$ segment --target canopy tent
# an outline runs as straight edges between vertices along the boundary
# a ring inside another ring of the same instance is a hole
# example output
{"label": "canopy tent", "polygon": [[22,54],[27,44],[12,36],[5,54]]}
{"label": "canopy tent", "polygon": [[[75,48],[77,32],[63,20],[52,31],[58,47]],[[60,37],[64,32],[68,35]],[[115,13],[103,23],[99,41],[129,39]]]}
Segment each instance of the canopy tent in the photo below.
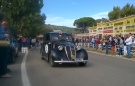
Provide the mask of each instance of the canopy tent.
{"label": "canopy tent", "polygon": [[36,37],[37,39],[41,44],[43,41],[43,36],[45,35],[40,34]]}

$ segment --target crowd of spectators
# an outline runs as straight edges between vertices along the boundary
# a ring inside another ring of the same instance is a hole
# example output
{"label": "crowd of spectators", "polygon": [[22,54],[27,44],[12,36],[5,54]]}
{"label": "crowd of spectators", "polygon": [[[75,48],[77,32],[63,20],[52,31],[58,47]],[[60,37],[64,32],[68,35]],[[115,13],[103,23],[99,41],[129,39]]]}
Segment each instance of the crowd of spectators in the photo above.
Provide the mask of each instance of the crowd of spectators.
{"label": "crowd of spectators", "polygon": [[30,37],[29,38],[21,36],[19,36],[17,40],[18,42],[19,51],[21,51],[22,47],[28,47],[30,49],[32,47],[36,47],[34,48],[38,47],[39,43],[38,39]]}
{"label": "crowd of spectators", "polygon": [[[110,35],[106,35],[102,38],[98,38],[97,36],[85,37],[78,39],[75,40],[77,44],[78,43],[83,43],[81,44],[87,43],[91,44],[93,47],[94,48],[96,49],[101,48],[103,51],[104,49],[107,55],[109,53],[109,49],[110,49],[112,54],[116,53],[115,52],[116,50],[118,54],[117,56],[127,55],[127,58],[131,58],[131,52],[132,46],[135,46],[135,34],[128,33],[130,34],[123,35],[125,36],[119,35],[115,37],[114,37]],[[118,47],[117,48],[117,49],[114,48]]]}

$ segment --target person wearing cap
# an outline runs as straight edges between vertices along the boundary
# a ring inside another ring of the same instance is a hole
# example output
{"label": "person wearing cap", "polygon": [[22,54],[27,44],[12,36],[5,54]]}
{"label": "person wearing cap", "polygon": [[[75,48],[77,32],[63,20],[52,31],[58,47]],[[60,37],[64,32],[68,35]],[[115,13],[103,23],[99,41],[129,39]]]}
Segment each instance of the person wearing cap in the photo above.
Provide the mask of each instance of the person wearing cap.
{"label": "person wearing cap", "polygon": [[[9,47],[8,46],[4,46],[0,45],[0,76],[1,78],[5,78],[12,77],[11,75],[7,73],[7,64],[9,52]],[[9,34],[7,34],[5,29],[2,27],[4,27],[2,23],[3,22],[4,14],[0,12],[0,41],[2,41],[6,39],[7,38],[9,38]]]}

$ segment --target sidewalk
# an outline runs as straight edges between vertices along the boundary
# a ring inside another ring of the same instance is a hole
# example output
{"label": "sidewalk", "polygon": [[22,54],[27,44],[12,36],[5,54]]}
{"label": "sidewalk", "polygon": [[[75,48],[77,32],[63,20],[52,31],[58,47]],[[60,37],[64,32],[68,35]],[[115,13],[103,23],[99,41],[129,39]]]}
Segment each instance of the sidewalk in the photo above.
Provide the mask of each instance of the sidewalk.
{"label": "sidewalk", "polygon": [[13,64],[9,64],[8,67],[9,69],[10,67],[12,78],[0,78],[0,86],[22,86],[22,82],[21,73],[21,66],[22,60],[25,54],[24,54],[20,52],[19,55],[19,57],[17,58],[15,63]]}

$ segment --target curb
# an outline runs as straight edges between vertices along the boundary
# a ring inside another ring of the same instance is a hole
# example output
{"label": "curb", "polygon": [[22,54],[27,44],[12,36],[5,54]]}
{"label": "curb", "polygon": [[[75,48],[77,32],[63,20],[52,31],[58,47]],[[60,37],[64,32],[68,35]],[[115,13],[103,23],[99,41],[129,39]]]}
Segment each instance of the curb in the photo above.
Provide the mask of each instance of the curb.
{"label": "curb", "polygon": [[135,58],[131,58],[129,59],[122,56],[123,57],[118,57],[114,55],[107,55],[105,54],[92,51],[86,51],[89,52],[96,54],[107,56],[114,57],[116,58],[123,59],[131,61],[135,61]]}

